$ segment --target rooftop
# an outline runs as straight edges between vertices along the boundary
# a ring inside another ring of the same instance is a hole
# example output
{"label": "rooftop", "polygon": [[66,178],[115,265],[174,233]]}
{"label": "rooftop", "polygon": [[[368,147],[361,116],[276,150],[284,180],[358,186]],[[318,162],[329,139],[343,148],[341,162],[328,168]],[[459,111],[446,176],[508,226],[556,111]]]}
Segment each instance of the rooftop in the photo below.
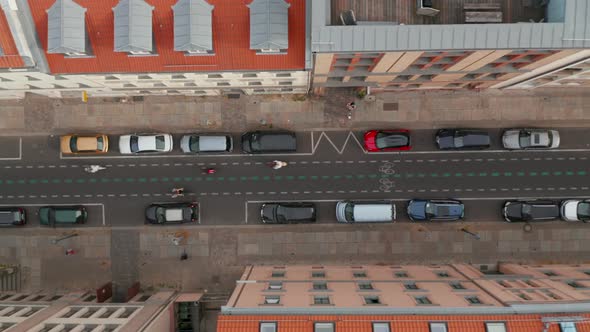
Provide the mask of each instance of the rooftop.
{"label": "rooftop", "polygon": [[212,14],[213,54],[196,55],[174,50],[174,14],[172,8],[179,0],[145,0],[146,4],[153,7],[152,16],[153,50],[151,54],[143,55],[130,55],[126,52],[114,52],[115,37],[114,16],[113,8],[119,4],[118,0],[85,1],[73,0],[86,10],[86,28],[90,46],[86,56],[69,57],[63,54],[47,54],[48,20],[46,10],[52,6],[55,0],[28,0],[38,37],[48,62],[51,73],[128,73],[200,71],[204,72],[242,70],[296,70],[305,68],[305,23],[306,17],[305,0],[284,0],[289,6],[288,16],[289,24],[287,52],[275,55],[257,55],[255,50],[250,50],[250,14],[248,6],[252,1],[209,0],[206,2],[214,7]]}
{"label": "rooftop", "polygon": [[340,18],[340,12],[347,10],[353,10],[358,21],[396,22],[408,25],[435,24],[465,24],[465,15],[464,11],[465,5],[474,4],[485,4],[498,5],[502,15],[502,23],[530,22],[530,20],[538,22],[545,18],[545,7],[535,4],[536,1],[508,0],[432,0],[433,7],[441,12],[432,17],[416,14],[416,0],[375,0],[371,1],[361,0],[331,0],[331,25],[342,25]]}
{"label": "rooftop", "polygon": [[[311,52],[358,52],[430,50],[501,49],[577,49],[590,47],[590,29],[586,28],[590,20],[590,2],[586,0],[552,0],[546,8],[545,23],[539,23],[535,7],[540,2],[536,0],[508,1],[487,1],[488,5],[495,3],[500,6],[502,14],[502,23],[493,23],[461,24],[464,1],[432,0],[432,7],[440,11],[433,16],[422,17],[416,13],[417,1],[393,1],[377,0],[369,2],[373,7],[359,0],[313,0],[312,5],[312,21]],[[357,25],[334,25],[336,13],[347,7],[355,11]],[[524,11],[523,3],[531,4],[531,8]],[[444,4],[456,6],[444,8]],[[528,19],[530,14],[530,19],[538,23],[531,23]],[[372,20],[387,20],[379,22]],[[425,2],[429,0],[419,0]]]}

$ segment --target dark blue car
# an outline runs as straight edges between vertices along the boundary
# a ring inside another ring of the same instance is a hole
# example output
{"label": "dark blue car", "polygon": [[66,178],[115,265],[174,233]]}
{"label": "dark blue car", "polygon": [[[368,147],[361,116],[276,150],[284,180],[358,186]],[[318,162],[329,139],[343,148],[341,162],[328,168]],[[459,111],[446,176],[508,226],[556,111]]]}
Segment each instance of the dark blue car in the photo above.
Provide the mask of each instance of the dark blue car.
{"label": "dark blue car", "polygon": [[415,199],[409,202],[407,210],[409,218],[413,221],[452,221],[464,218],[464,207],[463,203],[457,200],[451,200],[435,199],[431,200]]}

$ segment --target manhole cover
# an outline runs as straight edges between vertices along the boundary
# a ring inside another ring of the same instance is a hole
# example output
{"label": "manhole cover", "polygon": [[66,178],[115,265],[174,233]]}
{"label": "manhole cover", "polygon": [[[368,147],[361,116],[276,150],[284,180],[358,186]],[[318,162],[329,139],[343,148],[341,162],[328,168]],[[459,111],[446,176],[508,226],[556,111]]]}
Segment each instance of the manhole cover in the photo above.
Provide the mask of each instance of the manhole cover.
{"label": "manhole cover", "polygon": [[397,103],[384,103],[383,106],[383,111],[398,111],[399,105],[399,103],[395,102]]}

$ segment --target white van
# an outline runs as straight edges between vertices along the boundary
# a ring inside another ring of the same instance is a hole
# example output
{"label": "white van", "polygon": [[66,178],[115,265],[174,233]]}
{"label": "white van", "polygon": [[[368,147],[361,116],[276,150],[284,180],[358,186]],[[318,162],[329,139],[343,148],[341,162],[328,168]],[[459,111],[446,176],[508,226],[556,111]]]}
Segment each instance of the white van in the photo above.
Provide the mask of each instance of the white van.
{"label": "white van", "polygon": [[395,204],[390,201],[339,201],[336,206],[336,215],[338,222],[349,223],[360,223],[383,222],[394,222],[396,218],[396,211]]}

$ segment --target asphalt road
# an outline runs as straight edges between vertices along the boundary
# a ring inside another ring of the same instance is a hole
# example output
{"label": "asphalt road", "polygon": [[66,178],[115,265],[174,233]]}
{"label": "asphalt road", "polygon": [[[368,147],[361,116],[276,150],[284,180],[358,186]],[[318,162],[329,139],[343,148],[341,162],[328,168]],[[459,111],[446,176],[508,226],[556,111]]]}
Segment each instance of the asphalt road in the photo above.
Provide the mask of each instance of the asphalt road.
{"label": "asphalt road", "polygon": [[[0,205],[25,206],[29,214],[29,226],[38,226],[38,220],[34,215],[41,204],[91,204],[89,226],[107,225],[116,226],[142,225],[144,208],[152,202],[197,201],[201,204],[201,224],[212,225],[259,223],[259,207],[263,202],[280,201],[312,201],[318,204],[318,223],[335,223],[334,208],[337,201],[345,199],[371,200],[378,199],[395,200],[398,213],[398,222],[407,222],[405,207],[407,200],[414,198],[457,198],[465,201],[467,221],[502,221],[500,212],[505,199],[543,197],[559,199],[574,197],[590,197],[590,185],[587,180],[590,173],[590,140],[585,129],[561,129],[561,149],[549,151],[506,151],[500,149],[500,130],[491,131],[494,142],[490,150],[478,152],[436,152],[433,130],[412,131],[413,150],[408,152],[368,154],[361,149],[362,132],[313,132],[298,133],[298,153],[279,155],[243,155],[239,149],[239,134],[234,135],[236,149],[232,154],[202,156],[182,154],[178,147],[179,135],[175,136],[175,148],[172,153],[136,156],[122,156],[117,153],[118,137],[111,137],[111,151],[107,155],[66,157],[59,154],[59,137],[0,137]],[[274,171],[265,164],[275,159],[287,161],[290,166]],[[85,173],[83,167],[90,164],[106,166],[106,170],[93,174]],[[170,198],[170,190],[174,187],[185,187],[185,198]],[[202,175],[201,168],[214,167],[219,171],[213,175]]]}

